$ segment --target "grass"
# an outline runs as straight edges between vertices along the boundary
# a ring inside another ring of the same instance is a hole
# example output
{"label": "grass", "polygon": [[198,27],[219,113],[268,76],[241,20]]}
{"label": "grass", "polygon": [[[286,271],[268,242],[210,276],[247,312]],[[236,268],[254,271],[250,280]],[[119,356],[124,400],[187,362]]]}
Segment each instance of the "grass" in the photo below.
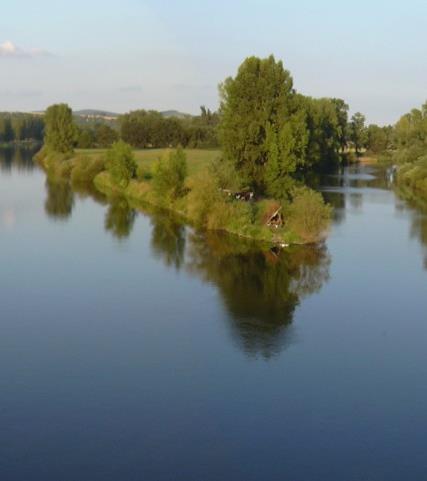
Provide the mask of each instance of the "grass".
{"label": "grass", "polygon": [[[194,149],[184,149],[186,156],[189,176],[199,172],[209,165],[211,161],[219,157],[222,153],[218,150]],[[159,157],[168,156],[171,151],[176,150],[164,148],[162,149],[150,149],[134,150],[135,157],[139,168],[147,172],[151,172],[152,165]],[[93,156],[105,153],[108,149],[78,149],[75,153]]]}

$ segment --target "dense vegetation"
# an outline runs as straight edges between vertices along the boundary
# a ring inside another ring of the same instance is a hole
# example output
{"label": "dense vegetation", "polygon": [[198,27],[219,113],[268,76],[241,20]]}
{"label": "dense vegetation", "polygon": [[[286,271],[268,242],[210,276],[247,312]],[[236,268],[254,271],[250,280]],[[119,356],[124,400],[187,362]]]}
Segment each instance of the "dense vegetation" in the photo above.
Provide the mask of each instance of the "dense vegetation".
{"label": "dense vegetation", "polygon": [[379,127],[372,125],[366,129],[366,144],[370,151],[378,156],[379,160],[389,164],[394,164],[397,171],[397,183],[399,187],[404,188],[406,197],[416,196],[427,197],[427,102],[419,109],[413,109],[402,116],[394,126]]}
{"label": "dense vegetation", "polygon": [[120,117],[119,121],[121,138],[135,148],[150,148],[173,147],[182,146],[192,148],[208,148],[219,147],[216,129],[218,124],[219,118],[218,113],[213,113],[202,105],[200,116],[167,117],[156,111],[150,111],[140,110],[131,112]]}

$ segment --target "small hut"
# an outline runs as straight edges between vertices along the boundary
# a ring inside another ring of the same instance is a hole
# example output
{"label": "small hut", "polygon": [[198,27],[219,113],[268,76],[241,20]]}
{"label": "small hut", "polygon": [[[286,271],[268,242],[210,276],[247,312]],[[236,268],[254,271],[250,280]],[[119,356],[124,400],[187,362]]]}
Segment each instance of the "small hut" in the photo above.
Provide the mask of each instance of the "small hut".
{"label": "small hut", "polygon": [[276,228],[282,227],[283,223],[283,217],[281,211],[282,207],[281,206],[275,210],[269,217],[266,223],[268,227]]}

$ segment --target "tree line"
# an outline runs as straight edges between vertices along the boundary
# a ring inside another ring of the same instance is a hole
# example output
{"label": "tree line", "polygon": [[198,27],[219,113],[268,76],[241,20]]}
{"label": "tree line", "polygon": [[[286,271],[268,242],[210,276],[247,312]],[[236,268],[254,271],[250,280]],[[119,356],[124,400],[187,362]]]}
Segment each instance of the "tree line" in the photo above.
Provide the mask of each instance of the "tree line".
{"label": "tree line", "polygon": [[130,145],[135,148],[160,148],[181,146],[191,148],[215,148],[219,146],[217,131],[219,119],[218,114],[202,106],[200,114],[196,116],[186,115],[182,117],[166,117],[156,110],[136,110],[120,116],[115,129],[107,125],[100,124],[93,126],[79,126],[77,146],[82,148],[99,147],[108,147],[120,138]]}

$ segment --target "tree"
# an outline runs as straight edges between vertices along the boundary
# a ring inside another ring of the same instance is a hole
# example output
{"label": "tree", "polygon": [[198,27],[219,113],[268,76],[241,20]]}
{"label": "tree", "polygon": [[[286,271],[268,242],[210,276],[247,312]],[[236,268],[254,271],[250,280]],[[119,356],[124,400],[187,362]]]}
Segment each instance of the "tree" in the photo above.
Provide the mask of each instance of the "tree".
{"label": "tree", "polygon": [[106,162],[107,169],[114,183],[121,188],[126,188],[130,181],[136,174],[137,166],[131,146],[120,139],[119,141],[114,143],[111,148],[107,153]]}
{"label": "tree", "polygon": [[[228,78],[220,87],[221,101],[219,134],[225,157],[232,161],[246,183],[259,192],[266,190],[266,184],[273,178],[277,181],[278,177],[283,178],[294,172],[298,166],[304,164],[306,138],[306,134],[301,117],[297,113],[296,95],[293,86],[293,81],[289,72],[285,70],[281,61],[277,61],[271,56],[265,59],[254,57],[247,58],[239,68],[235,78]],[[270,167],[266,169],[270,157]]]}
{"label": "tree", "polygon": [[357,111],[351,118],[349,129],[349,136],[354,146],[357,155],[359,154],[361,149],[365,146],[366,142],[366,137],[365,116]]}
{"label": "tree", "polygon": [[165,198],[176,198],[183,194],[185,179],[187,175],[187,165],[186,156],[182,148],[178,148],[175,152],[171,152],[167,158],[161,158],[154,164],[153,171],[153,187],[158,197]]}
{"label": "tree", "polygon": [[391,127],[387,126],[383,127],[373,124],[372,124],[368,126],[366,133],[366,146],[368,150],[372,152],[377,154],[385,151],[389,148],[391,141]]}
{"label": "tree", "polygon": [[73,122],[72,109],[66,104],[57,104],[51,106],[46,110],[45,117],[45,144],[48,149],[60,153],[68,153],[72,152],[77,136],[77,131]]}
{"label": "tree", "polygon": [[306,164],[311,167],[324,167],[336,164],[340,161],[340,151],[346,143],[345,133],[342,131],[346,129],[346,105],[338,99],[321,98],[317,99],[306,97],[303,100],[307,114],[307,126],[309,134],[309,138],[307,152],[307,160]]}
{"label": "tree", "polygon": [[112,144],[118,140],[118,133],[113,128],[106,124],[95,124],[94,135],[95,139],[94,140],[97,147],[105,148],[111,147]]}
{"label": "tree", "polygon": [[334,98],[332,100],[336,110],[338,128],[337,135],[339,142],[342,153],[347,146],[347,136],[348,114],[349,106],[342,99]]}
{"label": "tree", "polygon": [[153,187],[158,197],[170,197],[175,198],[181,195],[184,189],[184,182],[187,175],[187,167],[186,156],[182,148],[178,148],[175,152],[171,152],[167,158],[159,158],[153,167]]}

